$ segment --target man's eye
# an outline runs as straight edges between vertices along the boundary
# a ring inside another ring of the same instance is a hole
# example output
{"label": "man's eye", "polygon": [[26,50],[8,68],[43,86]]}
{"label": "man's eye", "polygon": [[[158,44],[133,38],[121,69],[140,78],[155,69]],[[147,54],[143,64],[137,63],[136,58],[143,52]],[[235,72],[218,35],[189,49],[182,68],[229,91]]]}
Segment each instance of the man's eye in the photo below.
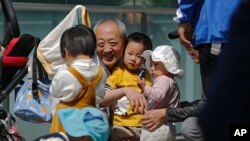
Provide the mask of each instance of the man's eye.
{"label": "man's eye", "polygon": [[115,42],[110,42],[111,47],[112,46],[115,46],[119,43]]}
{"label": "man's eye", "polygon": [[98,47],[104,47],[104,44],[102,43],[97,44]]}

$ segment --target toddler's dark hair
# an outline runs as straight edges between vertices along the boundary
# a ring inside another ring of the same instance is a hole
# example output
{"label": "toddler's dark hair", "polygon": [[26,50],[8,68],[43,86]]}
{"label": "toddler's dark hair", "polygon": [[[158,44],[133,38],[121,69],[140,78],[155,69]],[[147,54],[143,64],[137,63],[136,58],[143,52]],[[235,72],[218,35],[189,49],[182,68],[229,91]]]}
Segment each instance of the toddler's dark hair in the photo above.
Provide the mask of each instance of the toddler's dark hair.
{"label": "toddler's dark hair", "polygon": [[152,42],[150,38],[145,34],[137,32],[136,32],[129,34],[126,40],[126,42],[125,46],[127,46],[127,44],[131,41],[137,42],[138,43],[142,43],[144,47],[144,50],[152,50]]}
{"label": "toddler's dark hair", "polygon": [[65,58],[66,54],[65,48],[68,51],[69,55],[73,56],[71,57],[76,57],[76,56],[81,54],[85,55],[89,55],[89,57],[93,57],[95,55],[96,45],[96,38],[94,33],[91,29],[84,25],[75,25],[77,26],[68,29],[63,32],[60,43],[60,48],[62,57]]}

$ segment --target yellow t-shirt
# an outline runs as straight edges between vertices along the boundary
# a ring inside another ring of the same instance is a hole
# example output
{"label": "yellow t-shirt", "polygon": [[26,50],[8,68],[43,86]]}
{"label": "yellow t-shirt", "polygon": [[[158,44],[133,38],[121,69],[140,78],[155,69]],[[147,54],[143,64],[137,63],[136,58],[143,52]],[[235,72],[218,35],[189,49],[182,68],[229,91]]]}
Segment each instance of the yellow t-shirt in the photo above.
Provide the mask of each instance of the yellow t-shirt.
{"label": "yellow t-shirt", "polygon": [[[138,73],[132,73],[125,69],[125,67],[119,66],[118,68],[117,66],[109,77],[107,81],[107,84],[114,89],[125,87],[130,87],[134,88],[137,92],[141,93],[141,89],[137,86]],[[128,104],[127,105],[126,114],[120,115],[122,114],[117,114],[117,112],[115,111],[114,119],[113,124],[123,126],[142,126],[141,124],[141,120],[143,116],[144,115],[138,112],[134,112],[131,110],[131,106],[129,104],[128,99],[126,103],[126,101],[122,103]],[[146,79],[146,85],[151,86],[152,84],[151,78],[148,72],[146,72],[146,76],[145,81]],[[116,110],[119,109],[119,99],[117,105]],[[120,99],[120,100],[125,98],[126,99],[126,97],[124,97]]]}

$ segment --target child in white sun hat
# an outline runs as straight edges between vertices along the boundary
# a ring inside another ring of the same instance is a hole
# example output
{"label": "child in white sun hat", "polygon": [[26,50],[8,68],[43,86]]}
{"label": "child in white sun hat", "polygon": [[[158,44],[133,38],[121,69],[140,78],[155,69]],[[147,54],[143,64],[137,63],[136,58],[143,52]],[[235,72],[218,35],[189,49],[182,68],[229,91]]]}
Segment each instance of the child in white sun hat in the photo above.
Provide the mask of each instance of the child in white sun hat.
{"label": "child in white sun hat", "polygon": [[[151,75],[154,80],[152,87],[145,85],[145,79],[138,79],[138,85],[141,89],[148,102],[146,110],[150,110],[155,109],[173,107],[179,107],[180,93],[177,83],[174,78],[175,76],[181,79],[184,75],[184,71],[179,68],[180,60],[180,56],[178,52],[172,47],[167,45],[162,45],[155,48],[154,51],[148,50],[144,51],[143,56],[146,60],[145,64]],[[171,141],[175,139],[175,127],[173,123],[167,122],[161,126],[153,132],[148,131],[146,128],[142,128],[140,140],[143,141],[153,141],[151,140],[159,141],[164,140]]]}

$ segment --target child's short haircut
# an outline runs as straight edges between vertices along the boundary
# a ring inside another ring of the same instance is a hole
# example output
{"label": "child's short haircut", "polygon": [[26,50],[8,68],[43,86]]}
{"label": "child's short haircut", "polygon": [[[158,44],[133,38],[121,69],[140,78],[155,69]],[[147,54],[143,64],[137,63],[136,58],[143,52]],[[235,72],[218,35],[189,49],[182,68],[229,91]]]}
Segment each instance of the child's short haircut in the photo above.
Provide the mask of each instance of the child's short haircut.
{"label": "child's short haircut", "polygon": [[96,46],[96,38],[94,32],[89,28],[84,25],[75,25],[77,26],[68,29],[63,33],[61,38],[60,47],[61,53],[63,58],[65,58],[66,53],[65,50],[65,48],[72,57],[75,57],[80,54],[87,55],[91,56],[92,58],[95,54]]}
{"label": "child's short haircut", "polygon": [[126,45],[131,41],[137,42],[138,43],[142,43],[144,47],[144,50],[152,50],[152,42],[150,38],[145,34],[137,32],[133,32],[135,33],[132,33],[128,36],[126,40],[126,44],[124,45],[128,46]]}

